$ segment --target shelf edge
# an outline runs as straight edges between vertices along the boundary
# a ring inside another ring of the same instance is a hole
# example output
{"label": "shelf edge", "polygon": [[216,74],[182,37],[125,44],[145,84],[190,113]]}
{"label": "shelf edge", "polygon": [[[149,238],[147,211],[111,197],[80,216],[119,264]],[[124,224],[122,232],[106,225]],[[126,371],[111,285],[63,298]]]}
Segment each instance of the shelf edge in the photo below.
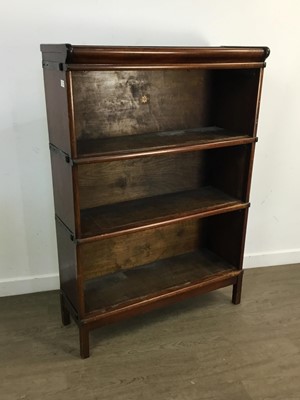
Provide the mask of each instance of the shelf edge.
{"label": "shelf edge", "polygon": [[76,165],[95,163],[124,160],[148,156],[170,154],[205,150],[209,149],[231,147],[241,145],[249,144],[257,142],[258,138],[256,137],[246,137],[244,138],[235,139],[229,140],[223,140],[215,142],[208,142],[203,144],[197,144],[167,148],[160,149],[154,150],[146,150],[132,153],[103,155],[91,156],[85,156],[73,158],[72,161]]}
{"label": "shelf edge", "polygon": [[117,308],[106,311],[97,310],[87,313],[81,322],[83,325],[88,324],[91,330],[100,325],[111,323],[123,317],[134,316],[172,303],[179,299],[182,300],[185,298],[190,297],[234,284],[239,276],[243,271],[241,270],[230,270],[209,277],[209,278],[198,281],[186,286],[175,289],[162,292],[156,294],[143,300],[136,301],[129,304],[121,305]]}
{"label": "shelf edge", "polygon": [[203,218],[207,217],[226,213],[245,209],[250,207],[250,202],[244,203],[240,202],[240,203],[229,206],[222,207],[210,210],[193,213],[183,216],[152,223],[144,224],[140,226],[117,230],[112,232],[102,234],[83,238],[78,238],[75,240],[77,244],[82,244],[94,242],[99,240],[106,239],[127,234],[164,226],[179,222],[184,221]]}

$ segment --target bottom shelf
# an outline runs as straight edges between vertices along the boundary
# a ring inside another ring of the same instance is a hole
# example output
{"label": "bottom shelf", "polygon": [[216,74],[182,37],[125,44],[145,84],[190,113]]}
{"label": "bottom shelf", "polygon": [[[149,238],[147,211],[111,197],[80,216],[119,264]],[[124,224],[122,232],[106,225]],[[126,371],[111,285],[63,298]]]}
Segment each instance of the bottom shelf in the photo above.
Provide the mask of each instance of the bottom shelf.
{"label": "bottom shelf", "polygon": [[147,299],[157,297],[165,293],[175,291],[181,288],[189,287],[201,282],[208,282],[217,277],[226,279],[230,275],[240,273],[234,267],[210,251],[204,249],[200,251],[189,253],[166,259],[157,261],[153,263],[126,270],[122,270],[108,275],[86,281],[85,286],[85,307],[87,313],[93,312],[97,310],[99,313],[122,307],[126,305]]}

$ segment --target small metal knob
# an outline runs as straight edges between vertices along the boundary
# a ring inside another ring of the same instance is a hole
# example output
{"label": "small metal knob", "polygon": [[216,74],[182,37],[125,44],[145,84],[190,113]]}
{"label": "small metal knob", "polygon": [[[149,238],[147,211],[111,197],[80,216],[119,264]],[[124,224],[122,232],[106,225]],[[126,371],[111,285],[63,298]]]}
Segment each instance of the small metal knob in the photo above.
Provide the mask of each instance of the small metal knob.
{"label": "small metal knob", "polygon": [[144,104],[148,103],[149,99],[150,98],[146,95],[142,95],[140,100],[142,104]]}

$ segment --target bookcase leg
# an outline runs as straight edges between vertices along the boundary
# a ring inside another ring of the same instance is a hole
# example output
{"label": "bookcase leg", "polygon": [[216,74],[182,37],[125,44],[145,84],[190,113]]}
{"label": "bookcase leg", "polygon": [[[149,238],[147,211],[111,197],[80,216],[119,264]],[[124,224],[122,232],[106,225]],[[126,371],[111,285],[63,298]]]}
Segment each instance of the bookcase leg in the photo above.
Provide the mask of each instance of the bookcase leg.
{"label": "bookcase leg", "polygon": [[242,284],[243,276],[243,272],[242,270],[237,279],[237,281],[233,286],[232,299],[232,303],[236,305],[239,304],[240,304],[241,300]]}
{"label": "bookcase leg", "polygon": [[65,304],[65,302],[64,298],[62,294],[60,294],[61,313],[62,322],[65,326],[70,324],[71,320],[70,319],[70,314]]}
{"label": "bookcase leg", "polygon": [[84,359],[89,357],[89,331],[87,327],[83,325],[79,327],[80,346],[80,352],[81,358],[83,358]]}

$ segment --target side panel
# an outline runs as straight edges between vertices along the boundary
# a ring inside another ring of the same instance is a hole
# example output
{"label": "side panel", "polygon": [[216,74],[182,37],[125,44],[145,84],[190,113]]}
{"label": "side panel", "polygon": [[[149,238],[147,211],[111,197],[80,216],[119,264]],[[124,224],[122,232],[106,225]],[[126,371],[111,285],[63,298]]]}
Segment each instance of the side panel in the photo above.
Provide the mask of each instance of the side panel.
{"label": "side panel", "polygon": [[59,268],[60,282],[61,288],[67,297],[74,307],[78,313],[79,307],[79,297],[77,287],[77,281],[78,277],[77,270],[77,265],[76,246],[74,242],[70,239],[70,234],[66,228],[56,219],[57,244],[58,248]]}
{"label": "side panel", "polygon": [[207,234],[205,243],[208,249],[216,254],[238,269],[242,269],[244,250],[245,238],[247,221],[248,209],[246,209],[233,212],[234,213],[227,213],[205,219],[205,229]]}
{"label": "side panel", "polygon": [[249,169],[252,164],[252,150],[256,144],[248,145],[235,146],[224,149],[220,148],[218,149],[210,150],[210,156],[208,159],[208,169],[209,181],[211,185],[223,191],[231,196],[246,202],[248,202],[249,198],[248,193]]}
{"label": "side panel", "polygon": [[214,120],[217,126],[242,134],[246,134],[250,136],[255,136],[256,119],[260,82],[260,69],[245,69],[243,70],[225,70],[215,71],[214,78],[214,102],[213,106]]}
{"label": "side panel", "polygon": [[71,154],[71,145],[69,125],[68,96],[68,89],[67,74],[63,71],[48,69],[44,69],[44,79],[47,115],[49,138],[50,143],[51,143],[69,155]]}
{"label": "side panel", "polygon": [[74,233],[76,232],[75,227],[74,197],[73,193],[72,168],[70,164],[66,162],[65,157],[61,152],[52,149],[51,152],[52,180],[53,178],[53,191],[54,195],[55,211],[56,214],[65,225]]}

